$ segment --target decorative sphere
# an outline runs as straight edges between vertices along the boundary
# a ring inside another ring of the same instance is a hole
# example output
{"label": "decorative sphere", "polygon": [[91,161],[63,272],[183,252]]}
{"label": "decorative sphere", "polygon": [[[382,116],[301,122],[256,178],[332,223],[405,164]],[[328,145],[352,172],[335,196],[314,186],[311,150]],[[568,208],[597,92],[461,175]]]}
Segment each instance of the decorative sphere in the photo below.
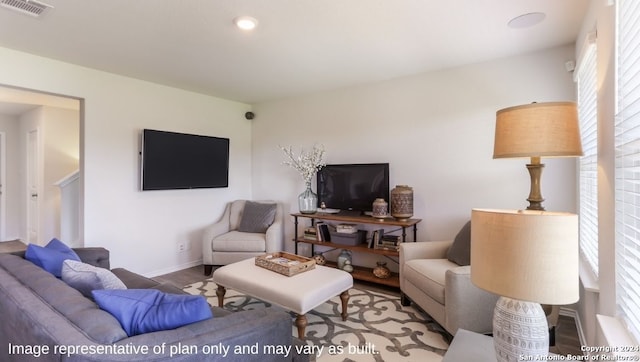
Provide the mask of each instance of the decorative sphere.
{"label": "decorative sphere", "polygon": [[313,257],[317,265],[324,265],[326,264],[326,260],[324,256],[321,254],[315,254]]}

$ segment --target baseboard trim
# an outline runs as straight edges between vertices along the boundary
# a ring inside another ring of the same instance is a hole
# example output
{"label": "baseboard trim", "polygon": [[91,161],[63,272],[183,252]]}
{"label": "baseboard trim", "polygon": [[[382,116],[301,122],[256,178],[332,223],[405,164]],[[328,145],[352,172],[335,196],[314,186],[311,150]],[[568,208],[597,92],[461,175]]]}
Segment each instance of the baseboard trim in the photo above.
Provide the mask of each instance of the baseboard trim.
{"label": "baseboard trim", "polygon": [[146,277],[151,278],[156,277],[162,275],[171,273],[197,266],[202,264],[202,259],[196,260],[185,263],[168,268],[158,270],[142,274]]}
{"label": "baseboard trim", "polygon": [[560,315],[573,318],[575,323],[580,343],[583,346],[587,345],[586,338],[579,315],[577,311],[571,308],[561,307],[560,310]]}

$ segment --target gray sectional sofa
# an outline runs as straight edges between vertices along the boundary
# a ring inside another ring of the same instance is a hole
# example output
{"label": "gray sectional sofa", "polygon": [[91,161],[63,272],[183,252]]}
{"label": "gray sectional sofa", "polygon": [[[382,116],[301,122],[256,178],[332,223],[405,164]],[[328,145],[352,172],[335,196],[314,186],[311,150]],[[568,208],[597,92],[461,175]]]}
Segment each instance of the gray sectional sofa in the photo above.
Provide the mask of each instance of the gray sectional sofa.
{"label": "gray sectional sofa", "polygon": [[[263,346],[269,345],[290,347],[301,342],[292,337],[292,323],[290,315],[285,312],[267,309],[232,313],[216,307],[212,307],[213,318],[178,328],[128,337],[117,320],[110,314],[102,310],[92,301],[59,279],[24,258],[24,253],[0,254],[0,361],[218,361],[308,361],[308,356],[295,355],[295,346],[288,356],[264,353]],[[182,293],[180,289],[168,284],[162,284],[123,269],[115,269],[111,271],[118,276],[128,288],[135,289],[155,288],[165,292]],[[102,248],[80,248],[74,250],[84,263],[109,269],[109,252]],[[232,353],[237,346],[244,349],[245,354]]]}

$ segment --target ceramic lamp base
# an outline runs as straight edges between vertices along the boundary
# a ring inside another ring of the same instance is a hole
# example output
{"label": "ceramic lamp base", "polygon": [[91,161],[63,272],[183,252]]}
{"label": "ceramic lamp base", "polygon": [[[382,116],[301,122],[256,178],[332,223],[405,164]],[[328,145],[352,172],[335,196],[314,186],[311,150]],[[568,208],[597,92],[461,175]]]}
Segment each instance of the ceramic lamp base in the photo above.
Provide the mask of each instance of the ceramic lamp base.
{"label": "ceramic lamp base", "polygon": [[525,360],[536,360],[536,357],[547,356],[549,352],[549,334],[546,316],[540,304],[522,301],[505,297],[500,297],[494,310],[493,327],[495,352],[498,362],[513,362]]}

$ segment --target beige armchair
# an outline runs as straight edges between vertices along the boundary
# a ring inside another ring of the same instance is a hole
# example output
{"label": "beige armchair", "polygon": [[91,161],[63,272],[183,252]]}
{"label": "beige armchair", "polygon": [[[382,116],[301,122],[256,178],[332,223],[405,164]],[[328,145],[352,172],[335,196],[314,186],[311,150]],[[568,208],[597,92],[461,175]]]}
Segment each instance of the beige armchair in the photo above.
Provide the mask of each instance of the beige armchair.
{"label": "beige armchair", "polygon": [[205,275],[210,275],[214,265],[224,265],[272,252],[283,251],[284,244],[283,219],[283,205],[272,201],[258,201],[236,200],[227,205],[221,218],[216,222],[205,229],[203,236],[203,262]]}
{"label": "beige armchair", "polygon": [[413,302],[428,314],[448,332],[453,336],[459,328],[481,333],[491,333],[493,312],[498,296],[478,288],[470,281],[470,266],[461,266],[449,260],[448,253],[454,241],[433,241],[431,242],[408,242],[400,244],[400,276],[401,298],[402,304],[406,306]]}

